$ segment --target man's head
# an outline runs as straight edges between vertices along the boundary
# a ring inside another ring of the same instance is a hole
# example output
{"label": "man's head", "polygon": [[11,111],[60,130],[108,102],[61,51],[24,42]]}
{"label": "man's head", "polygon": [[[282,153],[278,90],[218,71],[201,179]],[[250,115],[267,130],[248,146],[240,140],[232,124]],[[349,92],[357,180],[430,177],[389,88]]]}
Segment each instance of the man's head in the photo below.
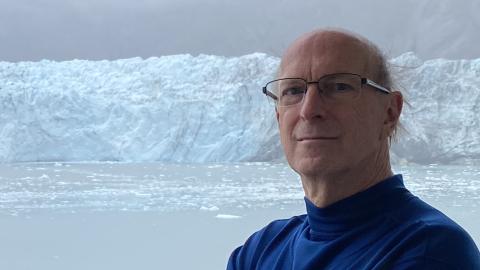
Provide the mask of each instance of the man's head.
{"label": "man's head", "polygon": [[[295,105],[285,107],[277,106],[277,118],[279,125],[281,139],[289,165],[302,176],[314,177],[319,176],[333,176],[350,172],[358,172],[360,168],[376,163],[383,167],[382,161],[388,163],[389,138],[395,130],[402,107],[403,100],[399,92],[384,93],[364,83],[357,98],[332,102],[319,91],[319,84],[309,84],[302,102]],[[308,81],[316,81],[326,75],[337,73],[353,73],[381,84],[388,89],[392,86],[383,58],[376,47],[364,39],[342,31],[323,30],[309,33],[296,40],[287,50],[282,59],[278,78],[302,78]]]}

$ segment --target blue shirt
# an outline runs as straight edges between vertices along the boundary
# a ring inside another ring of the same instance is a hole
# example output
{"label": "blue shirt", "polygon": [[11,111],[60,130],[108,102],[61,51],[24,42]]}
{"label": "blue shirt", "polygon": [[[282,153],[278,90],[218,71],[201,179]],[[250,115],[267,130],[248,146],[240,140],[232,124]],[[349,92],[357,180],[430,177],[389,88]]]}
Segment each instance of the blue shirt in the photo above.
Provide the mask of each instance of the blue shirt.
{"label": "blue shirt", "polygon": [[251,236],[244,245],[233,251],[227,266],[228,270],[318,269],[480,269],[480,254],[473,240],[459,225],[437,210],[410,193],[405,187],[401,175],[395,175],[367,189],[324,208],[318,208],[305,197],[307,214],[273,222]]}

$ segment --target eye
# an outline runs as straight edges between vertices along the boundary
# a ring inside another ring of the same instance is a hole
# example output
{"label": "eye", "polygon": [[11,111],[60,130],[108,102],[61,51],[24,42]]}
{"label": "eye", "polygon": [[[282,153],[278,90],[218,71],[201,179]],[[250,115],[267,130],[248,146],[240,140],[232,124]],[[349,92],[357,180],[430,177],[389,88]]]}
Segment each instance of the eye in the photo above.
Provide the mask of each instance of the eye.
{"label": "eye", "polygon": [[347,83],[337,82],[332,86],[333,88],[333,90],[340,92],[346,92],[355,90],[355,88],[351,85]]}
{"label": "eye", "polygon": [[288,96],[303,95],[305,91],[303,88],[299,87],[290,87],[283,90],[282,89],[281,95],[284,96]]}

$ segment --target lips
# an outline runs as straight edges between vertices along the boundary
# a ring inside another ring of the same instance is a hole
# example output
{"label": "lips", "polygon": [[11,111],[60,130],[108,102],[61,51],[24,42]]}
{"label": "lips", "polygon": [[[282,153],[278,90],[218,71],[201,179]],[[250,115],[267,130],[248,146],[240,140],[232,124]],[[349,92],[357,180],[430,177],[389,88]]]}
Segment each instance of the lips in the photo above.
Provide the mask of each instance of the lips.
{"label": "lips", "polygon": [[306,137],[301,137],[296,140],[301,141],[305,141],[322,140],[334,140],[338,138],[339,137],[327,136],[304,136]]}

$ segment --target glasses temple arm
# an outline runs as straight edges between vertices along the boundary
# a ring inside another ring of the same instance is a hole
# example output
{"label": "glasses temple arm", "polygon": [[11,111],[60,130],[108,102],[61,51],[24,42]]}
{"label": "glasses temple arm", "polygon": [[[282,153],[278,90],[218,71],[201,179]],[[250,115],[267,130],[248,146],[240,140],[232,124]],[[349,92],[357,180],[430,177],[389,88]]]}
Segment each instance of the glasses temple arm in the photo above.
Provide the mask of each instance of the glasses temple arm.
{"label": "glasses temple arm", "polygon": [[386,93],[391,93],[391,90],[388,89],[384,87],[369,79],[364,78],[364,83],[377,89],[382,91]]}
{"label": "glasses temple arm", "polygon": [[262,92],[266,95],[270,97],[276,101],[278,100],[278,97],[266,89],[266,87],[263,87],[262,90]]}

